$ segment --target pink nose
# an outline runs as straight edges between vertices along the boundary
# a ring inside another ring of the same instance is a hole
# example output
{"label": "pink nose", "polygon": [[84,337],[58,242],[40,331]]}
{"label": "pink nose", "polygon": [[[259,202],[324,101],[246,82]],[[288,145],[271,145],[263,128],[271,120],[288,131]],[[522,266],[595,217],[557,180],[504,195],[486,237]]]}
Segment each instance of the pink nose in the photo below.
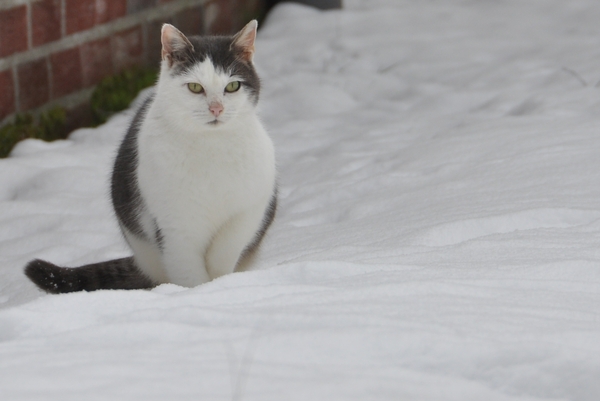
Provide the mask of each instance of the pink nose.
{"label": "pink nose", "polygon": [[222,104],[220,103],[211,103],[209,107],[210,112],[216,117],[217,117],[223,112],[224,108]]}

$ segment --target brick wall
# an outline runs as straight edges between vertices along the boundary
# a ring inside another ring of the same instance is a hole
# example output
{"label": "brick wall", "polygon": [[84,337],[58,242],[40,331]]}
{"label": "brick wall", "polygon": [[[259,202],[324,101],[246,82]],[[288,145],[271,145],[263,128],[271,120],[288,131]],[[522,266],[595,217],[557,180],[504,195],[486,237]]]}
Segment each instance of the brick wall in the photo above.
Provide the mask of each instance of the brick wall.
{"label": "brick wall", "polygon": [[219,33],[224,34],[234,32],[250,19],[259,15],[265,0],[0,0],[0,123],[16,113],[41,110],[56,105],[73,108],[87,100],[94,86],[104,77],[135,65],[158,65],[160,58],[160,28],[163,22],[170,22],[187,34]]}

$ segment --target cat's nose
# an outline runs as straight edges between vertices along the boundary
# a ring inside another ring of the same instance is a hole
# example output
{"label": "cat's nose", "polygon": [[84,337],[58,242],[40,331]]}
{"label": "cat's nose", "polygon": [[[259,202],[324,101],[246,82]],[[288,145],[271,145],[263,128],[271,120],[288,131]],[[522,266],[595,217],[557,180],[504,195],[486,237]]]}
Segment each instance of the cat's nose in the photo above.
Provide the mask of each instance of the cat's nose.
{"label": "cat's nose", "polygon": [[209,107],[210,112],[216,117],[217,117],[223,112],[224,108],[222,104],[220,103],[211,103]]}

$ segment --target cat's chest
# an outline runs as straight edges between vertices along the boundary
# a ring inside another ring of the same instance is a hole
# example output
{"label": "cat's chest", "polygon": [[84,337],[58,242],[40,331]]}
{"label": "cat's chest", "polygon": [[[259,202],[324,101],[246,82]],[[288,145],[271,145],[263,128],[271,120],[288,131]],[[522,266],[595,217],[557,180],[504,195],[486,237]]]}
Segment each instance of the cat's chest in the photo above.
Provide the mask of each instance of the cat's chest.
{"label": "cat's chest", "polygon": [[157,135],[141,136],[139,143],[139,157],[138,178],[141,191],[149,203],[161,208],[176,204],[178,209],[197,209],[213,213],[225,209],[235,211],[268,195],[272,190],[274,178],[274,157],[271,143],[265,133],[249,131],[243,135],[224,132],[218,135],[167,137]]}

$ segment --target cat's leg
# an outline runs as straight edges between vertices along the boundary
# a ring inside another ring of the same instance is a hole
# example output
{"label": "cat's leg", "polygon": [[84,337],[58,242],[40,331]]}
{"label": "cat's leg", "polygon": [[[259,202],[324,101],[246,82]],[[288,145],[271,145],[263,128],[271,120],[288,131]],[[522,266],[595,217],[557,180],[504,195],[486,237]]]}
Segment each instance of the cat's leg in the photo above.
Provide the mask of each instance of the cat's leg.
{"label": "cat's leg", "polygon": [[136,266],[146,275],[157,284],[165,283],[169,281],[163,267],[161,252],[157,245],[135,235],[122,226],[122,230],[128,243],[133,251]]}
{"label": "cat's leg", "polygon": [[256,208],[237,215],[229,220],[216,234],[207,250],[206,257],[206,265],[209,276],[213,279],[229,273],[233,272],[243,251],[253,240],[258,230],[260,229],[264,213],[264,208]]}
{"label": "cat's leg", "polygon": [[[203,255],[207,245],[201,246],[195,241],[191,241],[183,236],[179,236],[167,233],[165,233],[166,238],[162,252],[163,256],[163,262],[168,278],[171,283],[187,287],[193,287],[211,281],[207,272]],[[208,240],[204,243],[208,244]]]}

